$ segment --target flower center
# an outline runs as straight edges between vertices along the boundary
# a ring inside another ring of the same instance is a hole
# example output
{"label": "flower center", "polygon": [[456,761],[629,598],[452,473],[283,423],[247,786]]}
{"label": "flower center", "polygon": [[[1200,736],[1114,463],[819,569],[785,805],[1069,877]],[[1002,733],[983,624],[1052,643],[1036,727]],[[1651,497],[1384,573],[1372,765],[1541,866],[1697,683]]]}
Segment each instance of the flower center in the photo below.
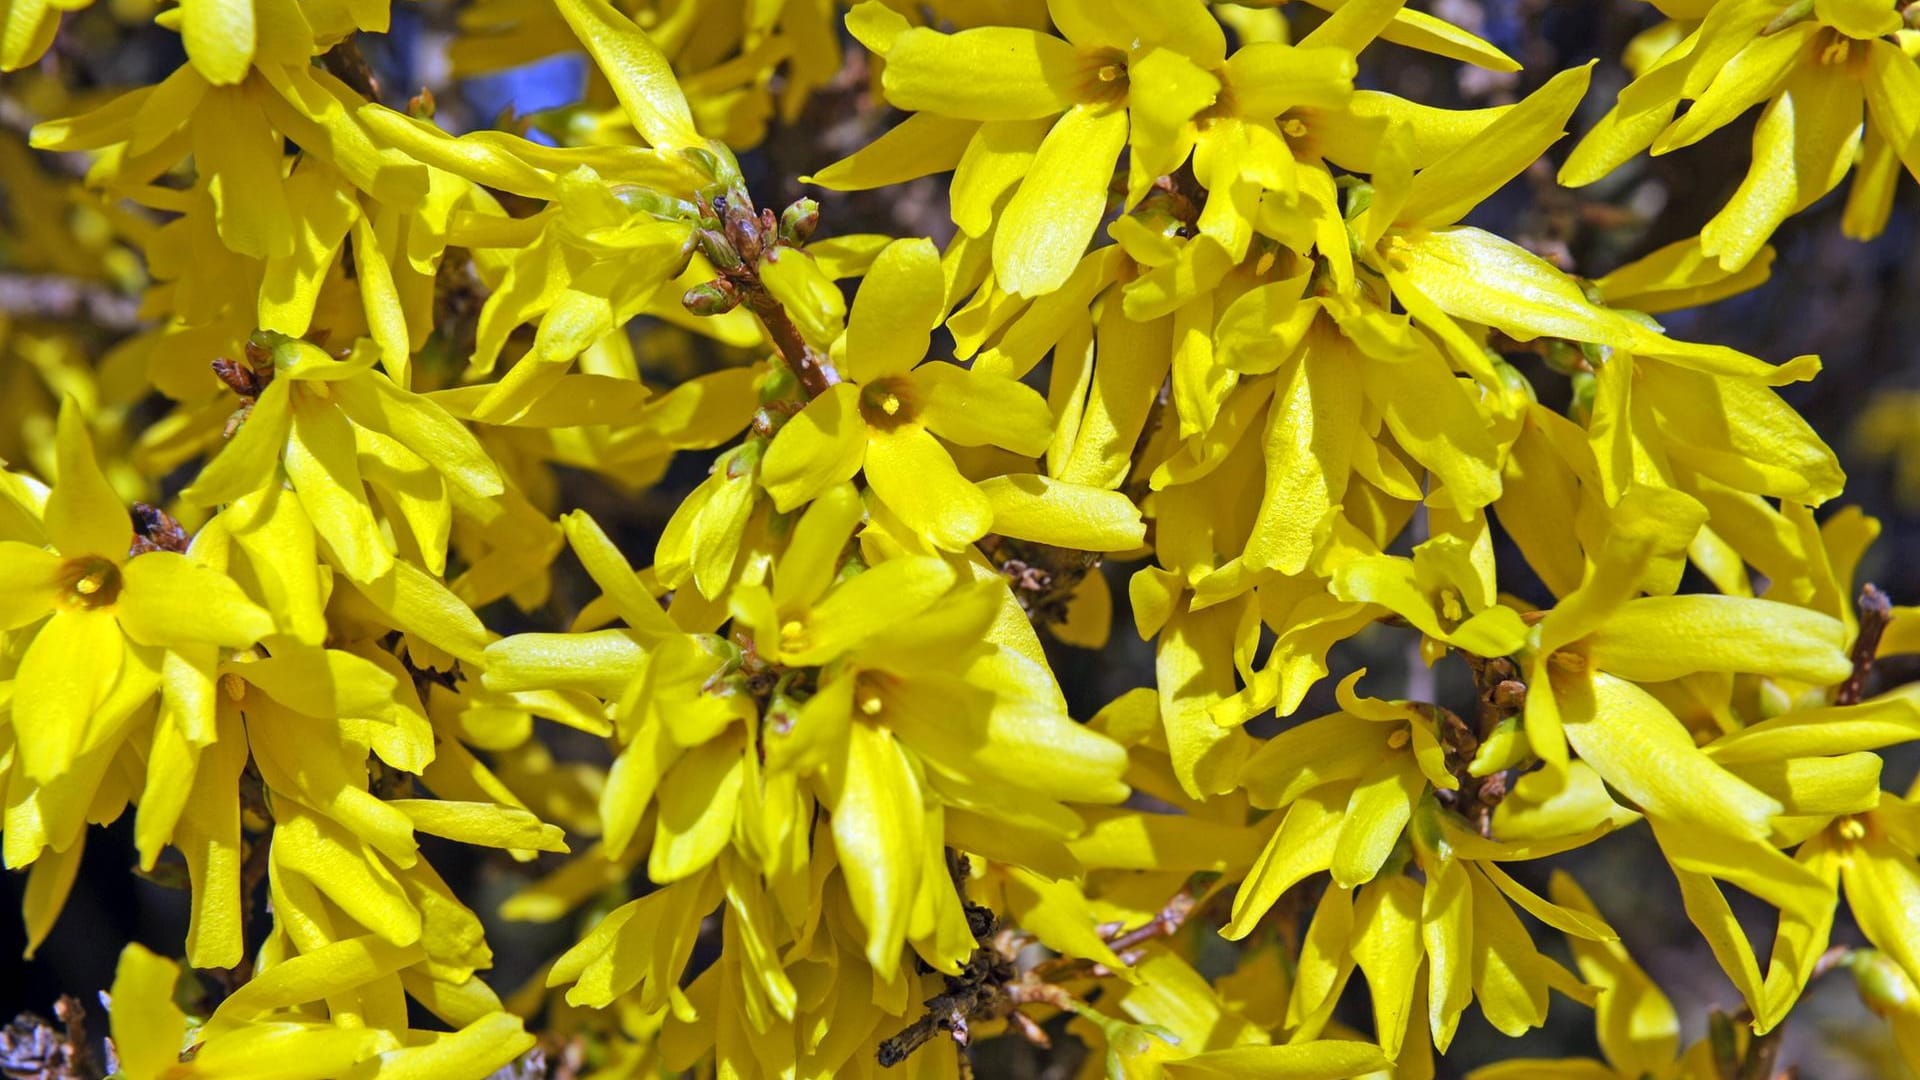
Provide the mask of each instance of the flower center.
{"label": "flower center", "polygon": [[917,412],[908,387],[903,380],[885,378],[866,384],[861,389],[859,406],[863,418],[870,427],[882,430],[892,430],[915,418]]}
{"label": "flower center", "polygon": [[1090,104],[1117,104],[1126,102],[1130,81],[1126,54],[1116,49],[1104,48],[1084,53],[1084,75],[1081,81],[1081,96]]}
{"label": "flower center", "polygon": [[122,578],[118,566],[106,559],[94,556],[70,560],[63,567],[61,578],[63,589],[62,598],[68,607],[85,610],[93,610],[111,606],[117,599],[122,586]]}

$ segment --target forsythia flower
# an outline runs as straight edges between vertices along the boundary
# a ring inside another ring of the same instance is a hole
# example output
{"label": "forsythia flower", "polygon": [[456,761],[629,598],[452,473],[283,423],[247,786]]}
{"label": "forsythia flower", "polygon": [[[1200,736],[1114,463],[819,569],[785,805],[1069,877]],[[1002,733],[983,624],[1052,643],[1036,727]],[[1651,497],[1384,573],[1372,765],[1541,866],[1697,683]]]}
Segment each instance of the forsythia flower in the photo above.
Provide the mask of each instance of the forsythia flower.
{"label": "forsythia flower", "polygon": [[[1696,142],[1762,101],[1752,172],[1705,230],[1595,277],[1571,232],[1524,244],[1491,230],[1487,204],[1540,166],[1579,110],[1595,65],[1547,73],[1509,104],[1451,111],[1375,89],[1376,59],[1401,46],[1500,73],[1519,65],[1468,31],[1398,0],[1261,1],[477,0],[396,16],[387,0],[188,0],[151,16],[185,51],[155,84],[99,88],[84,55],[138,5],[0,0],[0,68],[40,150],[0,134],[0,292],[0,595],[0,851],[24,884],[28,951],[44,944],[80,874],[90,824],[129,823],[141,874],[188,891],[179,952],[126,947],[109,998],[114,1073],[134,1080],[512,1078],[557,1073],[807,1077],[972,1076],[975,1041],[1079,1039],[1085,1077],[1432,1078],[1472,1012],[1510,1039],[1546,1024],[1551,994],[1594,1009],[1601,1059],[1502,1059],[1471,1075],[1717,1079],[1766,1073],[1809,985],[1845,966],[1911,1062],[1920,1056],[1920,789],[1892,791],[1883,763],[1920,735],[1920,695],[1879,658],[1920,652],[1920,613],[1854,581],[1879,523],[1843,508],[1840,460],[1778,391],[1821,367],[1673,337],[1654,317],[1755,289],[1777,263],[1767,238],[1857,169],[1845,231],[1878,233],[1920,138],[1917,9],[1885,0],[1669,0],[1625,60],[1637,77],[1560,170],[1569,183]],[[1679,1015],[1566,871],[1564,856],[1642,826],[1744,1008],[1683,1047]],[[581,100],[525,117],[391,93],[393,80],[523,79],[532,61],[585,53]],[[900,200],[756,207],[799,145],[839,159],[803,181],[850,192],[917,184]],[[13,303],[15,275],[54,274],[78,315]],[[1727,887],[1774,911],[1771,949],[1757,949]],[[927,205],[957,227],[945,244],[922,236]],[[847,154],[890,106],[906,118]],[[1873,948],[1833,946],[1848,917]]]}
{"label": "forsythia flower", "polygon": [[1690,30],[1645,67],[1560,170],[1561,182],[1574,186],[1593,183],[1648,147],[1657,155],[1692,145],[1762,102],[1766,103],[1753,132],[1753,165],[1729,201],[1701,231],[1702,251],[1731,271],[1748,264],[1783,221],[1835,189],[1848,172],[1858,169],[1844,215],[1846,235],[1865,240],[1881,234],[1890,213],[1900,166],[1920,180],[1920,62],[1896,41],[1913,32],[1894,4],[1865,0],[1843,3],[1741,3],[1723,0],[1706,6]]}

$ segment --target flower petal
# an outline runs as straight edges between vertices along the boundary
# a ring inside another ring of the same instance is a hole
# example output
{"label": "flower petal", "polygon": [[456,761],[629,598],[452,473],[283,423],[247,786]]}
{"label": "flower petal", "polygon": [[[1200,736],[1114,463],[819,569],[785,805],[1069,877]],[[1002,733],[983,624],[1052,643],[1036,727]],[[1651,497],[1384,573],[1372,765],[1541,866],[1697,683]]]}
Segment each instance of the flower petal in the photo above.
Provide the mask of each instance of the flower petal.
{"label": "flower petal", "polygon": [[1077,104],[1057,121],[1038,149],[1031,170],[1002,214],[993,241],[993,264],[1000,287],[1025,298],[1053,291],[1065,283],[1077,267],[1106,208],[1113,169],[1128,134],[1126,111]]}
{"label": "flower petal", "polygon": [[869,431],[858,410],[858,388],[848,382],[833,385],[787,422],[773,438],[760,465],[760,481],[781,512],[790,511],[828,487],[848,480],[858,472],[868,452]]}
{"label": "flower petal", "polygon": [[909,526],[940,548],[958,552],[985,534],[992,524],[993,506],[974,484],[961,475],[947,450],[928,432],[916,425],[907,425],[890,432],[874,432],[867,446],[865,468],[867,480],[875,493]]}
{"label": "flower petal", "polygon": [[938,251],[929,239],[915,238],[893,241],[878,254],[855,295],[846,330],[846,366],[849,377],[860,384],[909,371],[926,356],[931,331],[944,314],[944,281]]}
{"label": "flower petal", "polygon": [[98,467],[85,419],[77,403],[68,398],[63,404],[58,419],[56,453],[58,475],[45,505],[44,519],[49,540],[62,557],[69,559],[92,555],[118,563],[125,558],[132,538],[132,526],[125,505]]}

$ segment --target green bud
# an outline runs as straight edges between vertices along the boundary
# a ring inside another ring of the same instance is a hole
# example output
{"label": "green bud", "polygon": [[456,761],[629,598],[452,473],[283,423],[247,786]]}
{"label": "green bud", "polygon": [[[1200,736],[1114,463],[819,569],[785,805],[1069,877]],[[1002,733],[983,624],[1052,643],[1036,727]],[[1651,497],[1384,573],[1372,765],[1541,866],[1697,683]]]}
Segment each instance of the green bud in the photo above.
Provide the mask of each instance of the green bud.
{"label": "green bud", "polygon": [[1590,371],[1580,371],[1574,373],[1571,379],[1573,394],[1572,399],[1568,407],[1568,416],[1584,426],[1590,421],[1597,390],[1597,377]]}
{"label": "green bud", "polygon": [[1344,219],[1351,222],[1370,207],[1374,197],[1374,189],[1371,184],[1364,182],[1355,182],[1349,189],[1346,205],[1344,209]]}
{"label": "green bud", "polygon": [[617,200],[630,210],[662,218],[677,219],[693,218],[698,216],[697,208],[684,201],[637,184],[623,183],[614,185],[610,190]]}
{"label": "green bud", "polygon": [[717,279],[689,288],[683,296],[682,302],[687,311],[699,316],[714,316],[724,314],[734,308],[739,303],[739,294],[721,280]]}
{"label": "green bud", "polygon": [[1496,353],[1489,350],[1489,359],[1495,371],[1501,378],[1503,387],[1509,400],[1521,405],[1535,403],[1538,399],[1533,386],[1523,373]]}
{"label": "green bud", "polygon": [[720,159],[710,149],[703,147],[684,147],[680,152],[701,174],[721,182],[723,186],[726,179]]}
{"label": "green bud", "polygon": [[799,389],[797,377],[787,365],[777,363],[769,366],[767,373],[762,377],[759,388],[759,399],[763,404],[793,398]]}
{"label": "green bud", "polygon": [[723,270],[738,269],[742,264],[742,260],[724,234],[715,230],[703,228],[694,233],[699,251],[717,268]]}
{"label": "green bud", "polygon": [[1547,340],[1542,356],[1547,366],[1552,370],[1562,375],[1571,375],[1582,368],[1586,362],[1580,349],[1572,343],[1557,339]]}
{"label": "green bud", "polygon": [[1849,954],[1844,964],[1853,972],[1862,1001],[1876,1015],[1886,1017],[1895,1013],[1913,1010],[1916,1006],[1914,985],[1897,962],[1878,950],[1856,949]]}
{"label": "green bud", "polygon": [[803,197],[786,207],[780,218],[778,233],[781,242],[791,246],[800,246],[806,243],[816,229],[820,219],[819,204],[815,199]]}

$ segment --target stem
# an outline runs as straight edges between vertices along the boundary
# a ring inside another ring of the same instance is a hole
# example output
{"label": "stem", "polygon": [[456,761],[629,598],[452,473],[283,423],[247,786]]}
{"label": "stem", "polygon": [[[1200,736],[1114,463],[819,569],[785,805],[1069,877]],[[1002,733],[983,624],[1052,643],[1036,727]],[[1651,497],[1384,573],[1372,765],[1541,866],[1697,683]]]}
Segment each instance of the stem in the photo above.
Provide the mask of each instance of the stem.
{"label": "stem", "polygon": [[1860,612],[1859,628],[1851,650],[1852,672],[1836,691],[1835,705],[1851,705],[1859,703],[1864,696],[1865,687],[1873,666],[1881,639],[1892,619],[1892,607],[1888,595],[1871,582],[1863,587],[1858,601]]}
{"label": "stem", "polygon": [[796,325],[780,303],[760,284],[757,272],[752,272],[752,287],[745,290],[743,299],[772,337],[777,351],[793,372],[810,399],[817,397],[842,380],[827,358],[805,342]]}
{"label": "stem", "polygon": [[742,191],[713,198],[710,210],[722,227],[718,233],[709,227],[700,234],[701,244],[721,274],[711,286],[727,298],[727,306],[736,301],[746,304],[767,331],[782,358],[811,400],[843,380],[826,357],[808,344],[780,301],[767,289],[759,273],[761,258],[778,259],[782,248],[793,248],[782,240],[779,222],[769,209],[756,212]]}

